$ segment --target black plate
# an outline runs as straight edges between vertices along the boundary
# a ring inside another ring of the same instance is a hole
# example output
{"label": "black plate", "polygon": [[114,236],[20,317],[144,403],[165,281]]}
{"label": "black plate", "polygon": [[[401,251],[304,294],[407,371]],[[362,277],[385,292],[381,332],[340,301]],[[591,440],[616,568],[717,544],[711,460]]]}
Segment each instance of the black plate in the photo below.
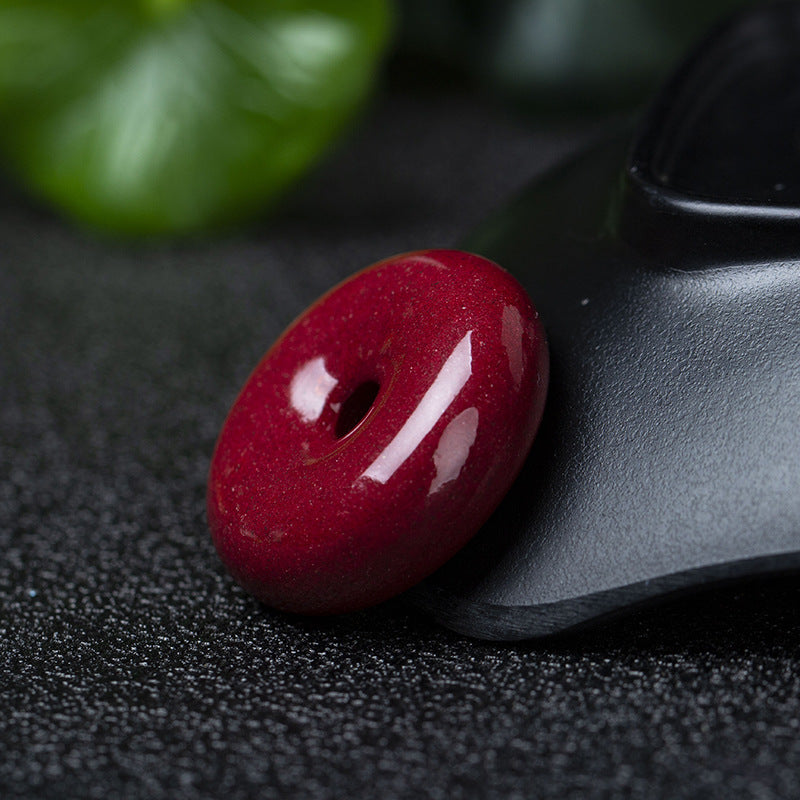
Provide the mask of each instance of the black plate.
{"label": "black plate", "polygon": [[615,137],[541,180],[465,244],[505,266],[523,282],[544,318],[551,345],[552,379],[543,426],[521,476],[490,522],[466,549],[408,598],[457,632],[493,639],[519,639],[562,631],[675,592],[760,573],[782,572],[800,567],[800,51],[800,6],[782,2],[742,14],[713,32],[664,88],[634,136]]}

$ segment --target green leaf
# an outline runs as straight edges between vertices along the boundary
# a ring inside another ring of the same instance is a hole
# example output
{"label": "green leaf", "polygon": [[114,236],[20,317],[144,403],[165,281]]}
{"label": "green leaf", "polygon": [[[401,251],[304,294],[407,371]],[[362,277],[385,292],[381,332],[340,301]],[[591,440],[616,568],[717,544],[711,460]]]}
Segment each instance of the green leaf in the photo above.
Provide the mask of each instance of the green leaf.
{"label": "green leaf", "polygon": [[12,167],[31,188],[78,219],[104,229],[131,234],[186,232],[226,224],[264,208],[317,159],[367,94],[387,37],[389,18],[387,0],[238,0],[116,0],[0,0],[0,145]]}

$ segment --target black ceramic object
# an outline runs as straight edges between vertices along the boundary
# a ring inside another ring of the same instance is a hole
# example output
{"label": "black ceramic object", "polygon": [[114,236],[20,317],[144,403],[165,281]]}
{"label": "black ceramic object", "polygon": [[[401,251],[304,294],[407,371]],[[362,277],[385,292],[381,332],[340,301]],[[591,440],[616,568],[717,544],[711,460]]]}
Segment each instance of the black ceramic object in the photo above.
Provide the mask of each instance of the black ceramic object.
{"label": "black ceramic object", "polygon": [[489,639],[521,639],[566,630],[655,598],[721,581],[800,568],[800,3],[779,3],[741,14],[712,34],[661,92],[635,137],[610,141],[545,177],[470,240],[466,246],[501,263],[523,282],[544,318],[551,346],[552,378],[543,425],[521,477],[487,526],[463,552],[409,596],[414,603],[454,630]]}

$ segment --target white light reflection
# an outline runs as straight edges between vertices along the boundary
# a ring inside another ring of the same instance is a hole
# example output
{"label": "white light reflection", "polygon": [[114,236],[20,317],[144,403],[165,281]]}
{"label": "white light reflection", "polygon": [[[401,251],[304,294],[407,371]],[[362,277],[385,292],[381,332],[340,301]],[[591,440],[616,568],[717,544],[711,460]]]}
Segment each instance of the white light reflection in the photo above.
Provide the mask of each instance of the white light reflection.
{"label": "white light reflection", "polygon": [[503,345],[506,351],[510,370],[516,390],[520,388],[524,370],[524,359],[523,342],[524,330],[522,317],[517,307],[513,306],[505,306],[502,315],[502,331],[501,336]]}
{"label": "white light reflection", "polygon": [[433,494],[444,485],[457,478],[467,459],[471,448],[475,441],[478,427],[479,415],[477,408],[471,407],[462,412],[451,421],[445,429],[441,437],[433,458],[436,469],[436,474],[429,489],[429,494]]}
{"label": "white light reflection", "polygon": [[315,422],[321,415],[331,391],[337,385],[337,381],[325,368],[324,357],[320,356],[309,361],[299,369],[292,379],[290,389],[290,401],[292,406],[306,422]]}
{"label": "white light reflection", "polygon": [[461,340],[447,359],[434,381],[414,411],[389,444],[361,476],[385,484],[400,466],[404,463],[434,426],[464,386],[472,373],[471,330]]}

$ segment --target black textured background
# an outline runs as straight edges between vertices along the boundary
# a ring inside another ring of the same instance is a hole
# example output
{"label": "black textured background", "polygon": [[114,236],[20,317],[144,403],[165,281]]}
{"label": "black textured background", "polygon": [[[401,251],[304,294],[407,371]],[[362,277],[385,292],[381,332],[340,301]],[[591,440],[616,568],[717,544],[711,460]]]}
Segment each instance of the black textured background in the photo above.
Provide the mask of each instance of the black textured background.
{"label": "black textured background", "polygon": [[227,409],[257,358],[292,317],[332,283],[376,259],[401,250],[453,244],[507,196],[587,136],[584,125],[529,127],[480,98],[450,90],[423,95],[396,89],[374,105],[363,124],[279,213],[242,234],[183,245],[132,246],[96,241],[27,203],[9,187],[0,192],[0,797],[379,797],[800,797],[800,591],[795,580],[760,582],[670,604],[562,640],[506,645],[473,642],[439,628],[397,602],[347,618],[318,622],[288,618],[260,606],[231,582],[214,554],[204,519],[204,483],[211,449]]}

